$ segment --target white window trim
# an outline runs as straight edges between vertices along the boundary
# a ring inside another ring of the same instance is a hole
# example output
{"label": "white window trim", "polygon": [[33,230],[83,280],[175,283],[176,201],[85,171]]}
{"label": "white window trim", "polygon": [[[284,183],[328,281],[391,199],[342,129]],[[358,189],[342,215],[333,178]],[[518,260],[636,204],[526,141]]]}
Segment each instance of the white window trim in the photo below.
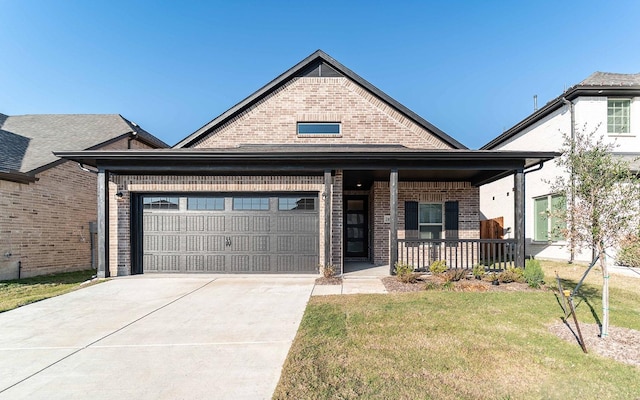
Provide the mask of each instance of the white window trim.
{"label": "white window trim", "polygon": [[547,215],[547,234],[549,238],[548,240],[544,240],[536,239],[537,225],[537,219],[535,213],[535,209],[536,200],[543,199],[547,198],[547,213],[551,210],[553,197],[562,196],[561,194],[557,193],[552,193],[544,195],[533,197],[533,202],[532,206],[534,215],[533,222],[533,227],[532,244],[543,244],[555,246],[563,246],[567,244],[566,238],[559,240],[555,240],[555,241],[551,239],[552,227],[552,218]]}
{"label": "white window trim", "polygon": [[[607,104],[605,118],[607,135],[613,137],[631,137],[636,136],[632,132],[631,119],[632,115],[631,108],[632,110],[633,99],[624,97],[607,97]],[[628,118],[628,132],[617,133],[617,132],[609,132],[608,114],[609,106],[609,101],[629,101]]]}
{"label": "white window trim", "polygon": [[[440,237],[436,239],[443,239],[443,234],[445,231],[445,210],[444,203],[440,202],[420,202],[418,205],[418,235],[421,236],[421,229],[420,231],[421,226],[441,226]],[[424,223],[420,221],[420,205],[440,205],[441,209],[441,223]]]}

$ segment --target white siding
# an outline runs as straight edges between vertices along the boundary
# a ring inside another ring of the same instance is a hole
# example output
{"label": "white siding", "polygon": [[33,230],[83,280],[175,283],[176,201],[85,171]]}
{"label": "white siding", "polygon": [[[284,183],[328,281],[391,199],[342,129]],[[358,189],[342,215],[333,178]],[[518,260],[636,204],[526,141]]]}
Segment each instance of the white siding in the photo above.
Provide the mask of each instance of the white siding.
{"label": "white siding", "polygon": [[[622,136],[607,136],[607,97],[582,97],[574,100],[577,129],[585,129],[589,132],[596,130],[597,135],[603,135],[619,146],[615,151],[626,152],[640,152],[640,98],[633,98],[631,104],[631,134]],[[534,236],[534,222],[533,198],[552,193],[548,182],[553,180],[562,172],[552,160],[546,163],[542,169],[526,175],[525,190],[526,208],[525,212],[526,254],[537,258],[569,260],[569,247],[563,242],[556,243],[536,242],[532,240]],[[520,133],[495,149],[500,150],[560,151],[563,142],[562,135],[570,133],[570,118],[569,107],[565,106]],[[513,237],[514,208],[513,195],[513,177],[508,177],[480,188],[480,207],[482,220],[504,216],[504,227],[511,230],[511,234],[504,237]],[[590,249],[584,249],[580,254],[576,254],[576,261],[589,261],[591,256]]]}

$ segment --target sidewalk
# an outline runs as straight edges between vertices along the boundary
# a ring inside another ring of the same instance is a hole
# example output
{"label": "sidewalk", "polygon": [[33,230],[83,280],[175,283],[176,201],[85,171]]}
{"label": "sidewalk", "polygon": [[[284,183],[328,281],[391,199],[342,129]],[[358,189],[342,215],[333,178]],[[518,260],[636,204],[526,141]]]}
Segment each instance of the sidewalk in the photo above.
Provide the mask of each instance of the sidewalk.
{"label": "sidewalk", "polygon": [[371,277],[367,278],[361,277],[343,277],[342,284],[338,285],[315,285],[312,292],[312,296],[355,294],[364,293],[368,294],[373,293],[387,293],[387,292],[380,278],[376,277]]}

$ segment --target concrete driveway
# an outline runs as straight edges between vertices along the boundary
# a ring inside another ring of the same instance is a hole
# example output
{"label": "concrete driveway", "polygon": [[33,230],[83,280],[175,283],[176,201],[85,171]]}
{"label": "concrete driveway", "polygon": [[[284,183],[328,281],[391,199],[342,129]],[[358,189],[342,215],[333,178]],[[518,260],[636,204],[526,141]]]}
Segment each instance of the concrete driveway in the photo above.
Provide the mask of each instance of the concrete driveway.
{"label": "concrete driveway", "polygon": [[117,279],[0,314],[0,399],[235,399],[257,399],[270,398],[279,378],[282,366],[295,335],[314,284],[314,277],[247,277],[138,276]]}

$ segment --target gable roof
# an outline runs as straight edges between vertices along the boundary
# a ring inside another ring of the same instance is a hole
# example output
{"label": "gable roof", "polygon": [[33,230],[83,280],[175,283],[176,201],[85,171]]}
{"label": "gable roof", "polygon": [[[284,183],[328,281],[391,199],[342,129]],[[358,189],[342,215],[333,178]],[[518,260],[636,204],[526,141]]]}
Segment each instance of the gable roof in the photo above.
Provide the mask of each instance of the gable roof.
{"label": "gable roof", "polygon": [[632,74],[627,74],[603,72],[595,72],[579,83],[571,87],[559,96],[549,102],[541,108],[533,113],[480,148],[482,150],[489,150],[494,149],[532,125],[559,109],[565,106],[565,100],[572,101],[581,96],[596,96],[600,97],[619,96],[640,96],[640,73]]}
{"label": "gable roof", "polygon": [[321,50],[317,50],[294,66],[258,90],[199,129],[172,147],[175,148],[182,148],[191,146],[221,125],[228,121],[268,95],[294,77],[307,76],[338,76],[347,77],[392,107],[412,121],[428,131],[441,140],[455,149],[466,149],[468,148],[407,108],[355,73]]}
{"label": "gable roof", "polygon": [[81,150],[98,148],[112,142],[135,134],[137,138],[153,147],[166,148],[167,144],[118,114],[52,114],[7,116],[0,113],[0,154],[5,155],[0,161],[0,172],[15,172],[27,174],[33,174],[50,167],[60,159],[53,155],[53,151],[61,149],[72,149]]}

